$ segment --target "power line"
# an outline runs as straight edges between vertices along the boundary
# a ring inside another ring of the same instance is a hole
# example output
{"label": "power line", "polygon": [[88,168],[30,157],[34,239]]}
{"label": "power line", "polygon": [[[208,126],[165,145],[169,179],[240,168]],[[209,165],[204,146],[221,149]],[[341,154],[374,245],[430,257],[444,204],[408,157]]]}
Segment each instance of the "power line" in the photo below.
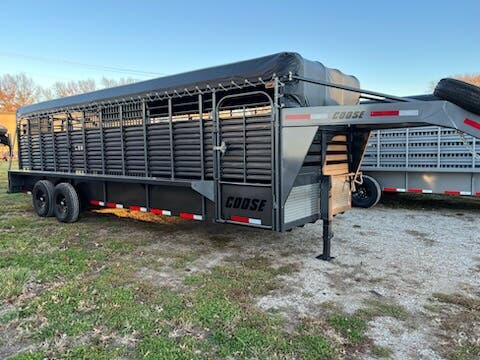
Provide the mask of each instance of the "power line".
{"label": "power line", "polygon": [[61,63],[73,66],[78,66],[86,68],[102,70],[111,72],[122,73],[131,75],[144,76],[164,76],[169,74],[131,69],[100,65],[88,64],[80,62],[68,60],[43,57],[23,54],[11,52],[6,52],[0,51],[0,56],[10,57],[17,58],[23,58],[45,62],[52,63]]}

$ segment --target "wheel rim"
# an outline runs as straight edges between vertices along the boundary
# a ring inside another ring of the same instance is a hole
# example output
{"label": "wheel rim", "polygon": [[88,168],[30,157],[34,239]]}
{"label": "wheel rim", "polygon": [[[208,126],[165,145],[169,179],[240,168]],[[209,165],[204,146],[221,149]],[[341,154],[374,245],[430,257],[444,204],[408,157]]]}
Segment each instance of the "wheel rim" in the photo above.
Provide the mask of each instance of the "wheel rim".
{"label": "wheel rim", "polygon": [[61,195],[60,195],[56,197],[56,200],[55,205],[58,213],[64,215],[66,215],[68,210],[68,204],[66,199],[65,196]]}
{"label": "wheel rim", "polygon": [[48,204],[47,203],[47,194],[41,190],[37,190],[35,193],[35,202],[37,209],[41,210],[42,211],[46,209]]}
{"label": "wheel rim", "polygon": [[360,186],[362,187],[358,187],[356,192],[354,194],[355,197],[359,199],[365,199],[369,198],[371,194],[370,193],[364,186]]}

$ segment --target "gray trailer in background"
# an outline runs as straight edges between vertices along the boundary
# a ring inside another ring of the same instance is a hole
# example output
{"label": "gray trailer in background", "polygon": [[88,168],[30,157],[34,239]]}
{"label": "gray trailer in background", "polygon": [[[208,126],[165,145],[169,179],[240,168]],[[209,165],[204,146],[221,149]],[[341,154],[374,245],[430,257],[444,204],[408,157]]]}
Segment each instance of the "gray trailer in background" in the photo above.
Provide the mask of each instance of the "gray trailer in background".
{"label": "gray trailer in background", "polygon": [[[189,219],[248,226],[282,232],[319,220],[323,221],[323,252],[320,258],[329,261],[333,216],[351,208],[351,194],[362,181],[360,168],[371,130],[433,125],[455,129],[475,137],[480,137],[480,102],[473,101],[473,108],[467,95],[457,102],[456,91],[443,97],[403,98],[360,89],[358,80],[293,53],[280,53],[260,58],[137,83],[27,106],[17,111],[17,136],[20,168],[9,170],[9,192],[31,192],[36,213],[41,216],[55,216],[62,222],[76,222],[81,207],[94,206],[121,208]],[[473,96],[480,94],[480,89],[475,87],[466,92]],[[369,103],[359,103],[360,98],[370,99]]]}
{"label": "gray trailer in background", "polygon": [[432,126],[424,127],[381,130],[373,131],[365,153],[364,160],[362,164],[363,184],[357,186],[357,192],[353,194],[352,201],[353,206],[366,207],[373,207],[378,201],[382,193],[404,193],[437,194],[472,196],[480,196],[480,140],[452,129]]}

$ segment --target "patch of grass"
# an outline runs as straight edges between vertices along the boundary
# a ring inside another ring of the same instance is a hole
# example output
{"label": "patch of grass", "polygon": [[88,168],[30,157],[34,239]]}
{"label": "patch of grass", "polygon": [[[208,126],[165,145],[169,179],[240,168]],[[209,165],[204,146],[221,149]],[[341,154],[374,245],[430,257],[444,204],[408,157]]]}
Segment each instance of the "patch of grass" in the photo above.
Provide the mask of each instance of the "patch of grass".
{"label": "patch of grass", "polygon": [[44,352],[40,351],[26,351],[28,352],[23,352],[15,355],[8,358],[10,360],[43,360],[46,358],[46,354]]}
{"label": "patch of grass", "polygon": [[23,288],[29,278],[31,273],[28,269],[21,267],[16,266],[13,266],[1,269],[0,270],[0,299],[7,299],[18,296],[23,293]]}
{"label": "patch of grass", "polygon": [[181,269],[185,268],[188,264],[192,262],[198,258],[198,255],[193,253],[187,252],[182,253],[180,252],[174,255],[175,262],[173,264],[173,268],[177,269]]}
{"label": "patch of grass", "polygon": [[366,301],[367,308],[362,309],[357,312],[358,315],[361,316],[367,320],[370,320],[376,317],[383,316],[395,318],[395,319],[404,321],[409,317],[409,313],[401,305],[395,304],[388,302],[375,299],[371,299]]}
{"label": "patch of grass", "polygon": [[434,304],[437,308],[436,316],[440,319],[440,328],[443,332],[439,335],[444,338],[442,350],[446,358],[453,360],[467,360],[480,358],[480,344],[477,342],[480,337],[480,329],[477,327],[480,322],[480,303],[479,294],[470,294],[468,296],[460,294],[449,294],[435,293],[432,300],[436,300],[437,304]]}
{"label": "patch of grass", "polygon": [[366,340],[365,332],[367,328],[366,321],[360,317],[348,315],[331,315],[327,320],[328,324],[329,324],[347,338],[350,343],[354,345],[360,344]]}
{"label": "patch of grass", "polygon": [[448,359],[451,360],[476,360],[480,358],[480,344],[476,343],[468,342],[468,343],[458,346],[457,346],[455,350],[448,355]]}
{"label": "patch of grass", "polygon": [[390,348],[377,345],[373,345],[371,351],[372,355],[373,355],[379,358],[389,358],[393,356],[393,352]]}
{"label": "patch of grass", "polygon": [[468,310],[475,311],[480,311],[480,301],[478,298],[468,297],[464,295],[458,294],[450,294],[434,293],[433,296],[435,299],[443,303],[455,305],[462,307]]}

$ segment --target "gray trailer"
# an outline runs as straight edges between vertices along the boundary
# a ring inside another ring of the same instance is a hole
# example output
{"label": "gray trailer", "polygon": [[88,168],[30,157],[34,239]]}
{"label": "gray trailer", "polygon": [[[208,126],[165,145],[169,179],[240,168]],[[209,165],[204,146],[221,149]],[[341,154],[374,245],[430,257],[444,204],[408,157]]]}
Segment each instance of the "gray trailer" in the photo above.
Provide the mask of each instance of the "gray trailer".
{"label": "gray trailer", "polygon": [[480,196],[480,140],[451,129],[433,126],[415,128],[380,130],[373,131],[367,147],[362,165],[363,184],[357,186],[357,192],[352,195],[352,206],[367,207],[373,207],[378,201],[383,193],[406,193],[459,195],[464,196]]}
{"label": "gray trailer", "polygon": [[[457,129],[474,137],[480,137],[480,116],[466,104],[433,97],[402,98],[360,89],[358,80],[293,53],[280,53],[264,57],[60,99],[20,108],[17,113],[17,135],[20,169],[9,171],[9,192],[31,192],[36,213],[41,216],[55,216],[62,222],[76,222],[81,207],[94,206],[121,208],[189,219],[248,226],[282,232],[319,220],[323,220],[323,253],[318,257],[329,261],[333,216],[351,208],[351,194],[357,182],[361,183],[360,167],[371,130],[432,125]],[[360,104],[360,98],[371,99],[370,103]],[[474,96],[480,89],[473,88]]]}

